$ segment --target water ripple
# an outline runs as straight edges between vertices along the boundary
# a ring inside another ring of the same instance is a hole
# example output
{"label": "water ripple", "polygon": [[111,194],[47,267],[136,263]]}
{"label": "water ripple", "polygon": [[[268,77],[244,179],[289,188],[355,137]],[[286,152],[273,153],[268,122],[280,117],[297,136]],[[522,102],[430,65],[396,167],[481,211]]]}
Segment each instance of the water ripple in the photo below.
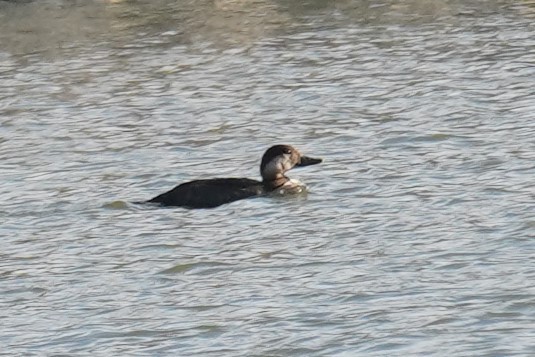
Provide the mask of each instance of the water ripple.
{"label": "water ripple", "polygon": [[[4,240],[0,266],[1,344],[13,355],[167,355],[238,356],[531,355],[533,350],[534,258],[533,182],[535,152],[533,30],[534,6],[528,1],[447,2],[432,4],[418,0],[400,3],[245,1],[91,1],[74,3],[59,1],[0,2],[0,42],[0,232]],[[296,198],[260,198],[241,201],[209,210],[162,209],[134,204],[187,180],[217,176],[258,177],[258,162],[265,148],[275,143],[288,143],[325,160],[321,165],[290,172],[311,187],[308,195]]]}

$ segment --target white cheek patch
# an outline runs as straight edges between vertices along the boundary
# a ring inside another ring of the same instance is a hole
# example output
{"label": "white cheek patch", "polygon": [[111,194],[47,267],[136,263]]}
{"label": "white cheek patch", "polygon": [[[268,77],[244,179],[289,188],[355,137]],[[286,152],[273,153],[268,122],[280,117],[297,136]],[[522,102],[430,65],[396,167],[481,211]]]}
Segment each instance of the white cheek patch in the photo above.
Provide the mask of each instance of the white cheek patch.
{"label": "white cheek patch", "polygon": [[280,159],[272,159],[266,166],[264,170],[265,173],[269,176],[275,176],[277,173],[282,172],[283,168],[282,164]]}
{"label": "white cheek patch", "polygon": [[269,175],[270,176],[274,176],[278,174],[282,174],[286,171],[290,170],[293,166],[293,165],[289,156],[290,155],[283,155],[285,156],[275,158],[270,161],[266,166],[264,170],[265,174]]}
{"label": "white cheek patch", "polygon": [[284,169],[285,171],[290,170],[293,166],[293,165],[290,159],[289,158],[285,158],[284,162],[283,163]]}

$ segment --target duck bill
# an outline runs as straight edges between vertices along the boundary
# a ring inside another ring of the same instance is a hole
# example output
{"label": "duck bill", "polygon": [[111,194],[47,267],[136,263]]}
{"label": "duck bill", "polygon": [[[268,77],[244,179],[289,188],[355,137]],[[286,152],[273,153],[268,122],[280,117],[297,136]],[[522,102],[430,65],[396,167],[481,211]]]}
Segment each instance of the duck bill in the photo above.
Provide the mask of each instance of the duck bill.
{"label": "duck bill", "polygon": [[300,161],[296,166],[298,167],[302,167],[307,166],[318,164],[322,162],[322,159],[313,158],[305,156],[301,156]]}

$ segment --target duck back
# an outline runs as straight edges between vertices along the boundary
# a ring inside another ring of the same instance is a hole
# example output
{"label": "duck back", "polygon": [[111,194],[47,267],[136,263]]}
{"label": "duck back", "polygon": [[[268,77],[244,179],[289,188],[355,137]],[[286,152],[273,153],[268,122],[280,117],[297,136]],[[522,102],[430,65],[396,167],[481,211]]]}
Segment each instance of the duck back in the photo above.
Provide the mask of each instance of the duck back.
{"label": "duck back", "polygon": [[159,195],[148,201],[150,203],[158,203],[164,206],[178,206],[190,208],[209,208],[216,207],[223,204],[251,197],[263,195],[265,192],[262,182],[255,180],[244,178],[218,178],[214,179],[197,180],[181,184],[169,191]]}

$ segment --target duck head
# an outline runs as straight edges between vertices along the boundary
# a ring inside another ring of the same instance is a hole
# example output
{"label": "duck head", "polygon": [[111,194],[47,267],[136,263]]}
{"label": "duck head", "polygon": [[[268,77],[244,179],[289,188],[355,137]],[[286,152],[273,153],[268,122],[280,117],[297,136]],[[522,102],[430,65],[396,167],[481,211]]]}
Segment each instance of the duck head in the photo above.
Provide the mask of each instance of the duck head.
{"label": "duck head", "polygon": [[294,167],[301,167],[318,164],[322,162],[322,159],[313,158],[301,155],[301,153],[296,149],[289,145],[275,145],[268,149],[263,156],[261,163],[260,170],[263,181],[263,183],[271,188],[276,188],[281,186],[290,180],[290,179],[283,174]]}

